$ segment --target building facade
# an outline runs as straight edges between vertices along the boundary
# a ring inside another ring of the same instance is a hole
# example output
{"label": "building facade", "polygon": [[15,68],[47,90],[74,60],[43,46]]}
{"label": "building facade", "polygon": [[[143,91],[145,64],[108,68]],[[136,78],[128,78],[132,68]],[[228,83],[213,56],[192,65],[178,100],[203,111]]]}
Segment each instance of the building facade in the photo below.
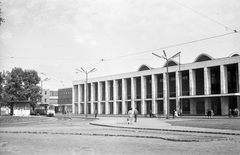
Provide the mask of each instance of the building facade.
{"label": "building facade", "polygon": [[64,113],[72,113],[72,88],[64,88],[62,89],[58,89],[58,98],[59,112]]}
{"label": "building facade", "polygon": [[[127,111],[132,107],[137,108],[140,114],[148,114],[151,109],[154,114],[161,115],[166,115],[168,106],[171,114],[175,110],[179,111],[181,110],[184,115],[204,115],[208,109],[213,109],[215,115],[228,115],[229,109],[236,108],[240,108],[240,58],[239,54],[232,54],[228,57],[225,58],[215,59],[206,54],[201,54],[191,63],[183,64],[179,65],[175,60],[171,60],[161,68],[151,68],[146,65],[142,65],[137,72],[126,73],[124,74],[107,76],[103,77],[88,79],[88,84],[86,85],[85,80],[77,81],[73,81],[72,96],[72,111],[76,114],[93,114],[95,109],[100,114],[127,114]],[[168,64],[169,81],[167,79],[167,75],[166,70]],[[167,81],[169,82],[169,94],[167,90]],[[167,95],[169,95],[169,101]]]}
{"label": "building facade", "polygon": [[58,106],[58,91],[52,91],[48,89],[43,89],[42,92],[42,102],[40,103],[44,104],[48,104],[49,106],[56,107]]}

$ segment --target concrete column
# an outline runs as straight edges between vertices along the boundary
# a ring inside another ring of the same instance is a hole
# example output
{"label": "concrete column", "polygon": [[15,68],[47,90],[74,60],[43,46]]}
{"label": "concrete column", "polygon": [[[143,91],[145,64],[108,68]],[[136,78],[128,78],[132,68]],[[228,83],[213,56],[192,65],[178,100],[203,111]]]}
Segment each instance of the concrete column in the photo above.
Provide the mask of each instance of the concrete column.
{"label": "concrete column", "polygon": [[89,92],[86,92],[87,85],[85,84],[87,83],[84,83],[84,114],[86,114],[87,113],[86,108],[87,104],[86,106],[87,97],[86,99],[87,95],[85,95]]}
{"label": "concrete column", "polygon": [[105,108],[106,114],[109,114],[110,110],[109,109],[109,102],[108,104],[109,98],[109,85],[108,81],[105,81]]}
{"label": "concrete column", "polygon": [[204,67],[204,91],[205,95],[210,95],[211,93],[211,85],[210,76],[211,78],[210,73],[210,68]]}
{"label": "concrete column", "polygon": [[77,94],[77,98],[78,102],[77,100],[78,108],[77,113],[80,114],[80,108],[81,96],[82,92],[81,94],[81,89],[80,85],[81,84],[77,85],[77,91],[76,96]]}
{"label": "concrete column", "polygon": [[94,114],[94,102],[93,104],[94,100],[94,92],[95,92],[94,88],[94,84],[92,83],[90,83],[91,90],[90,94],[91,92],[91,99],[90,97],[91,102],[90,100],[91,107],[90,105],[91,109],[91,114]]}
{"label": "concrete column", "polygon": [[117,114],[117,101],[116,103],[117,99],[117,84],[116,80],[113,80],[113,114]]}
{"label": "concrete column", "polygon": [[209,108],[210,110],[211,108],[211,99],[209,98],[205,98],[205,114]]}
{"label": "concrete column", "polygon": [[195,70],[191,69],[189,71],[189,78],[190,82],[189,80],[190,88],[190,95],[192,96],[196,95],[196,75]]}
{"label": "concrete column", "polygon": [[228,115],[229,113],[229,97],[221,97],[221,113],[222,111],[221,115]]}
{"label": "concrete column", "polygon": [[221,79],[220,77],[221,83],[221,94],[227,94],[228,92],[228,81],[227,76],[228,78],[227,73],[227,66],[221,65],[220,68],[220,75]]}
{"label": "concrete column", "polygon": [[[240,63],[238,63],[238,73],[237,77],[238,85],[237,87],[238,91],[236,92],[240,93]],[[238,108],[240,109],[240,100],[239,102],[240,99],[238,100],[239,106]],[[239,96],[238,98],[240,98]]]}
{"label": "concrete column", "polygon": [[101,102],[100,95],[101,91],[100,86],[100,82],[97,82],[97,95],[98,97],[97,102],[98,110],[98,114],[101,114],[101,105],[100,102],[101,104],[100,100]]}
{"label": "concrete column", "polygon": [[152,83],[151,82],[152,86],[152,111],[155,115],[157,113],[156,106],[156,93],[157,95],[156,88],[156,77],[153,73],[153,75],[151,75],[151,79]]}
{"label": "concrete column", "polygon": [[196,114],[196,100],[192,99],[190,99],[190,114]]}
{"label": "concrete column", "polygon": [[131,107],[134,108],[135,108],[135,101],[136,87],[136,79],[133,77],[131,77]]}
{"label": "concrete column", "polygon": [[179,75],[180,77],[178,70],[175,74],[176,79],[175,77],[176,81],[176,109],[179,113],[180,109],[180,97],[179,99],[180,95],[180,80]]}
{"label": "concrete column", "polygon": [[126,114],[127,112],[125,100],[126,98],[126,83],[125,79],[122,79],[122,114]]}
{"label": "concrete column", "polygon": [[237,108],[240,109],[240,96],[238,96],[237,99]]}
{"label": "concrete column", "polygon": [[165,72],[163,75],[163,111],[164,115],[167,115],[167,92],[168,94],[167,89],[167,75]]}
{"label": "concrete column", "polygon": [[75,114],[76,114],[75,111],[75,107],[76,109],[75,104],[75,99],[74,101],[75,97],[75,89],[74,91],[75,87],[73,84],[72,91],[72,113]]}
{"label": "concrete column", "polygon": [[146,87],[145,82],[145,77],[143,76],[141,76],[141,104],[142,108],[141,106],[142,112],[142,114],[146,114],[146,111],[145,98]]}

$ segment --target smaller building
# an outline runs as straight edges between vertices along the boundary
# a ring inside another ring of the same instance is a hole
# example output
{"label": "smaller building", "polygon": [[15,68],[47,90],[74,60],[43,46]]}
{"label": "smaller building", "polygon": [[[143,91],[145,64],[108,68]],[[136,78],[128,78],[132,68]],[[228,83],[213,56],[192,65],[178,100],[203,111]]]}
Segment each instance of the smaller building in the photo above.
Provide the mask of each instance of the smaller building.
{"label": "smaller building", "polygon": [[58,106],[58,111],[64,114],[68,113],[72,113],[72,88],[65,88],[61,89],[58,89],[58,102],[59,108]]}
{"label": "smaller building", "polygon": [[[58,91],[54,91],[47,89],[43,89],[42,92],[42,100],[41,104],[47,104],[52,107],[56,107],[54,108],[58,107]],[[57,112],[56,110],[55,112]]]}
{"label": "smaller building", "polygon": [[31,107],[31,103],[33,102],[29,101],[12,101],[10,102],[11,106],[11,114],[14,116],[28,116],[30,115]]}

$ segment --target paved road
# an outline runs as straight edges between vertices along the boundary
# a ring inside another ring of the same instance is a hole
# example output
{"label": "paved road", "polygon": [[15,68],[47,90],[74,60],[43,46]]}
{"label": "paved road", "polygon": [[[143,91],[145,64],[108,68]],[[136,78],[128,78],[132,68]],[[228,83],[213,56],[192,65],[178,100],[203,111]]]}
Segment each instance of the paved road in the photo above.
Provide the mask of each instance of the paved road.
{"label": "paved road", "polygon": [[229,135],[207,134],[199,133],[177,132],[152,130],[148,130],[121,128],[104,127],[91,125],[88,123],[110,122],[114,122],[120,125],[126,125],[119,121],[123,118],[100,118],[99,120],[89,119],[85,119],[77,117],[61,117],[52,118],[46,121],[27,123],[20,123],[17,125],[5,125],[0,127],[0,154],[9,154],[13,155],[18,154],[44,154],[48,155],[53,154],[137,154],[162,154],[229,154],[238,155],[240,151],[240,141],[239,136]]}

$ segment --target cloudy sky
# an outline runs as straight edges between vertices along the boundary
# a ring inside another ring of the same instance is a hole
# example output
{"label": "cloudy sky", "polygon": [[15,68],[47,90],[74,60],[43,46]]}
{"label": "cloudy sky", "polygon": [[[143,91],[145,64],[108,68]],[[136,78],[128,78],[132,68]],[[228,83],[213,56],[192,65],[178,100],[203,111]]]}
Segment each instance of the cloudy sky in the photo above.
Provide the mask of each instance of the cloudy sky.
{"label": "cloudy sky", "polygon": [[[57,90],[61,88],[71,87],[74,80],[84,79],[85,75],[81,73],[77,74],[75,69],[81,67],[90,71],[94,66],[98,70],[88,76],[92,77],[96,77],[137,71],[142,64],[146,64],[154,68],[162,67],[165,61],[151,54],[153,52],[161,56],[163,48],[170,57],[181,50],[181,63],[191,63],[200,53],[206,53],[215,58],[227,57],[232,53],[240,53],[240,33],[234,33],[234,30],[240,31],[240,0],[203,0],[199,1],[185,0],[1,0],[1,6],[5,22],[0,27],[0,71],[6,70],[10,70],[15,67],[20,67],[24,69],[33,69],[37,71],[42,80],[48,77],[50,80],[43,83],[45,89]],[[190,43],[190,42],[203,39],[202,41]],[[207,39],[205,39],[217,36],[217,38]]]}

